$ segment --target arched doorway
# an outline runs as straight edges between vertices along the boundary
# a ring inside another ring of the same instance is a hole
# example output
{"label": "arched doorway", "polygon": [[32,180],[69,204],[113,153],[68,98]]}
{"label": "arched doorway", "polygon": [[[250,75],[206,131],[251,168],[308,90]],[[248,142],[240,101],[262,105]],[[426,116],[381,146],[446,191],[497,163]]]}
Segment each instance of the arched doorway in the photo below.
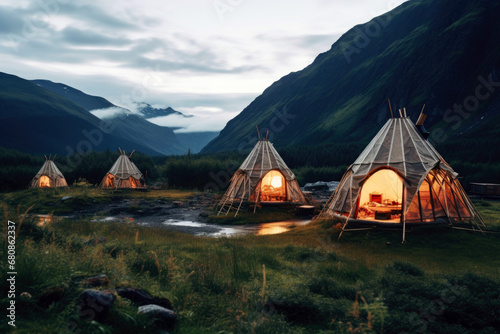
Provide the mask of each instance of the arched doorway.
{"label": "arched doorway", "polygon": [[390,221],[399,222],[402,210],[403,190],[403,185],[402,178],[396,172],[391,169],[381,169],[374,173],[364,182],[359,197],[358,208],[356,216],[360,219]]}
{"label": "arched doorway", "polygon": [[277,170],[271,170],[261,179],[260,200],[262,202],[267,202],[286,201],[287,198],[286,183],[285,179],[282,173]]}
{"label": "arched doorway", "polygon": [[50,178],[48,176],[44,175],[41,175],[39,179],[39,187],[41,188],[50,187]]}

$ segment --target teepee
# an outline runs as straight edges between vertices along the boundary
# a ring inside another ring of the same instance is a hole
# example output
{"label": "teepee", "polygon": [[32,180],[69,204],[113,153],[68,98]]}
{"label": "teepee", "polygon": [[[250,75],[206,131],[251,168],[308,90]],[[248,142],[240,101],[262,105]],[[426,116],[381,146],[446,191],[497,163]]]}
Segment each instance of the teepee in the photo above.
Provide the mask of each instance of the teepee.
{"label": "teepee", "polygon": [[133,153],[133,152],[128,156],[120,148],[120,155],[109,171],[105,176],[102,181],[99,187],[102,188],[112,188],[116,189],[121,188],[130,188],[135,189],[146,188],[145,181],[143,175],[136,166],[130,159]]}
{"label": "teepee", "polygon": [[346,172],[318,218],[322,219],[336,217],[344,220],[342,233],[349,222],[361,222],[376,225],[386,225],[402,226],[404,243],[406,224],[457,223],[469,223],[480,230],[485,227],[484,222],[458,181],[457,174],[426,139],[428,133],[422,130],[426,115],[421,113],[416,125],[411,122],[404,109],[404,114],[400,112],[400,118],[390,118]]}
{"label": "teepee", "polygon": [[63,175],[57,167],[52,159],[45,157],[46,161],[30,183],[29,188],[38,188],[61,187],[69,187]]}
{"label": "teepee", "polygon": [[235,217],[244,201],[249,201],[255,203],[254,211],[258,204],[263,203],[270,203],[274,204],[283,203],[287,203],[304,204],[306,201],[294,174],[287,166],[272,144],[268,140],[259,138],[258,142],[231,179],[229,187],[221,199],[217,206],[218,214],[224,213],[226,214],[232,209],[236,210]]}

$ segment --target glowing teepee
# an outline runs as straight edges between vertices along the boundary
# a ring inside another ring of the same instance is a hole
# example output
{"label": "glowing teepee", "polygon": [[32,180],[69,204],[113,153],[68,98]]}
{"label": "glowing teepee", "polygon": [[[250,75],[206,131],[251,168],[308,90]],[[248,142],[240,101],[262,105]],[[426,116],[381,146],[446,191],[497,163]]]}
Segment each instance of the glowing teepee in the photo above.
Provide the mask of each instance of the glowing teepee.
{"label": "glowing teepee", "polygon": [[401,224],[403,228],[403,242],[406,224],[457,223],[469,223],[479,229],[485,227],[484,222],[458,181],[457,174],[426,139],[417,126],[422,127],[426,115],[422,113],[416,127],[405,114],[398,118],[390,118],[346,172],[318,218],[323,219],[335,217],[344,219],[343,231],[350,221],[370,223],[376,225]]}
{"label": "glowing teepee", "polygon": [[306,201],[294,174],[287,166],[272,144],[266,139],[260,139],[231,179],[229,187],[217,206],[219,215],[223,212],[227,214],[232,208],[236,209],[236,216],[243,201],[249,201],[256,204],[263,203],[291,203],[304,204]]}
{"label": "glowing teepee", "polygon": [[41,188],[64,187],[69,187],[63,175],[57,167],[52,159],[45,157],[46,161],[38,172],[32,180],[30,184],[29,188]]}

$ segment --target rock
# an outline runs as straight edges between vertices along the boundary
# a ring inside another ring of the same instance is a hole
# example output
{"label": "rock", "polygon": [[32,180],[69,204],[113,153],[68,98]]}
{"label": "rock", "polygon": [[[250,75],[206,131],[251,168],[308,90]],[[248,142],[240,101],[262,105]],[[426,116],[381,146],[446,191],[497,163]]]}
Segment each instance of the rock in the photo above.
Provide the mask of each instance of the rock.
{"label": "rock", "polygon": [[103,321],[106,317],[109,311],[113,305],[116,299],[116,297],[111,290],[97,291],[99,290],[86,290],[82,292],[79,298],[78,304],[79,308],[78,314],[82,320],[89,321],[95,320],[98,321]]}
{"label": "rock", "polygon": [[68,200],[69,199],[73,198],[73,196],[63,196],[60,200],[61,202],[64,201]]}
{"label": "rock", "polygon": [[109,278],[106,275],[102,274],[103,275],[99,275],[82,279],[80,282],[81,285],[95,287],[108,286],[110,282]]}
{"label": "rock", "polygon": [[172,304],[170,300],[166,298],[154,297],[148,294],[145,290],[141,289],[129,288],[120,288],[116,290],[117,294],[122,297],[130,300],[134,303],[140,306],[151,304],[154,304],[168,309],[172,309]]}
{"label": "rock", "polygon": [[179,207],[184,205],[185,204],[181,201],[175,201],[171,204],[175,207]]}
{"label": "rock", "polygon": [[39,297],[38,301],[38,305],[44,308],[45,308],[52,304],[61,300],[64,294],[65,290],[63,287],[54,287],[46,290],[41,293],[43,294]]}
{"label": "rock", "polygon": [[203,218],[209,217],[209,213],[205,211],[201,211],[199,214],[200,217],[205,217]]}
{"label": "rock", "polygon": [[177,319],[176,313],[172,310],[153,304],[146,305],[138,307],[138,314],[146,314],[153,318],[156,325],[163,329],[167,331],[171,331],[174,329]]}
{"label": "rock", "polygon": [[106,243],[107,241],[106,237],[102,236],[98,236],[98,237],[93,238],[83,243],[85,245],[96,245],[102,243]]}

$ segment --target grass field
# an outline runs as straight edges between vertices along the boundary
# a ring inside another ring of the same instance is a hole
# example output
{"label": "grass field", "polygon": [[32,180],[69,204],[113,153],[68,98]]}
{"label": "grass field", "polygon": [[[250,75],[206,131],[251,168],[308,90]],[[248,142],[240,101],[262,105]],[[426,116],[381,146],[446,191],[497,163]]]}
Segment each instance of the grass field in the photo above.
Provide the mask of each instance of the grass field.
{"label": "grass field", "polygon": [[[120,223],[98,223],[85,219],[64,219],[42,227],[22,215],[33,204],[42,211],[52,206],[42,204],[53,202],[73,191],[71,196],[105,202],[110,195],[88,188],[53,192],[23,191],[0,195],[3,219],[16,222],[17,233],[16,246],[16,302],[17,310],[15,331],[3,321],[0,327],[1,332],[30,333],[63,333],[70,323],[83,333],[155,333],[155,326],[148,318],[137,314],[137,308],[127,300],[118,297],[106,320],[87,322],[77,317],[77,299],[84,288],[75,283],[79,278],[104,274],[111,280],[107,288],[132,287],[145,289],[153,295],[170,299],[179,318],[174,333],[495,333],[500,327],[500,236],[495,233],[482,234],[441,227],[413,229],[407,235],[407,242],[401,245],[401,230],[376,230],[345,233],[339,241],[335,223],[315,221],[303,227],[296,227],[287,233],[267,236],[248,236],[225,238],[207,238]],[[491,231],[500,231],[500,203],[495,201],[477,201],[477,205]],[[167,191],[126,194],[140,198],[190,199],[195,192]],[[2,230],[2,260],[7,258],[6,226]],[[55,289],[63,292],[48,305],[45,296]],[[105,237],[107,242],[95,245],[84,242],[99,236]],[[0,301],[0,307],[5,310],[9,302],[4,292]],[[31,299],[20,299],[21,292],[29,292]],[[7,281],[0,283],[3,292],[8,290]],[[1,261],[1,271],[7,272],[6,261]]]}

